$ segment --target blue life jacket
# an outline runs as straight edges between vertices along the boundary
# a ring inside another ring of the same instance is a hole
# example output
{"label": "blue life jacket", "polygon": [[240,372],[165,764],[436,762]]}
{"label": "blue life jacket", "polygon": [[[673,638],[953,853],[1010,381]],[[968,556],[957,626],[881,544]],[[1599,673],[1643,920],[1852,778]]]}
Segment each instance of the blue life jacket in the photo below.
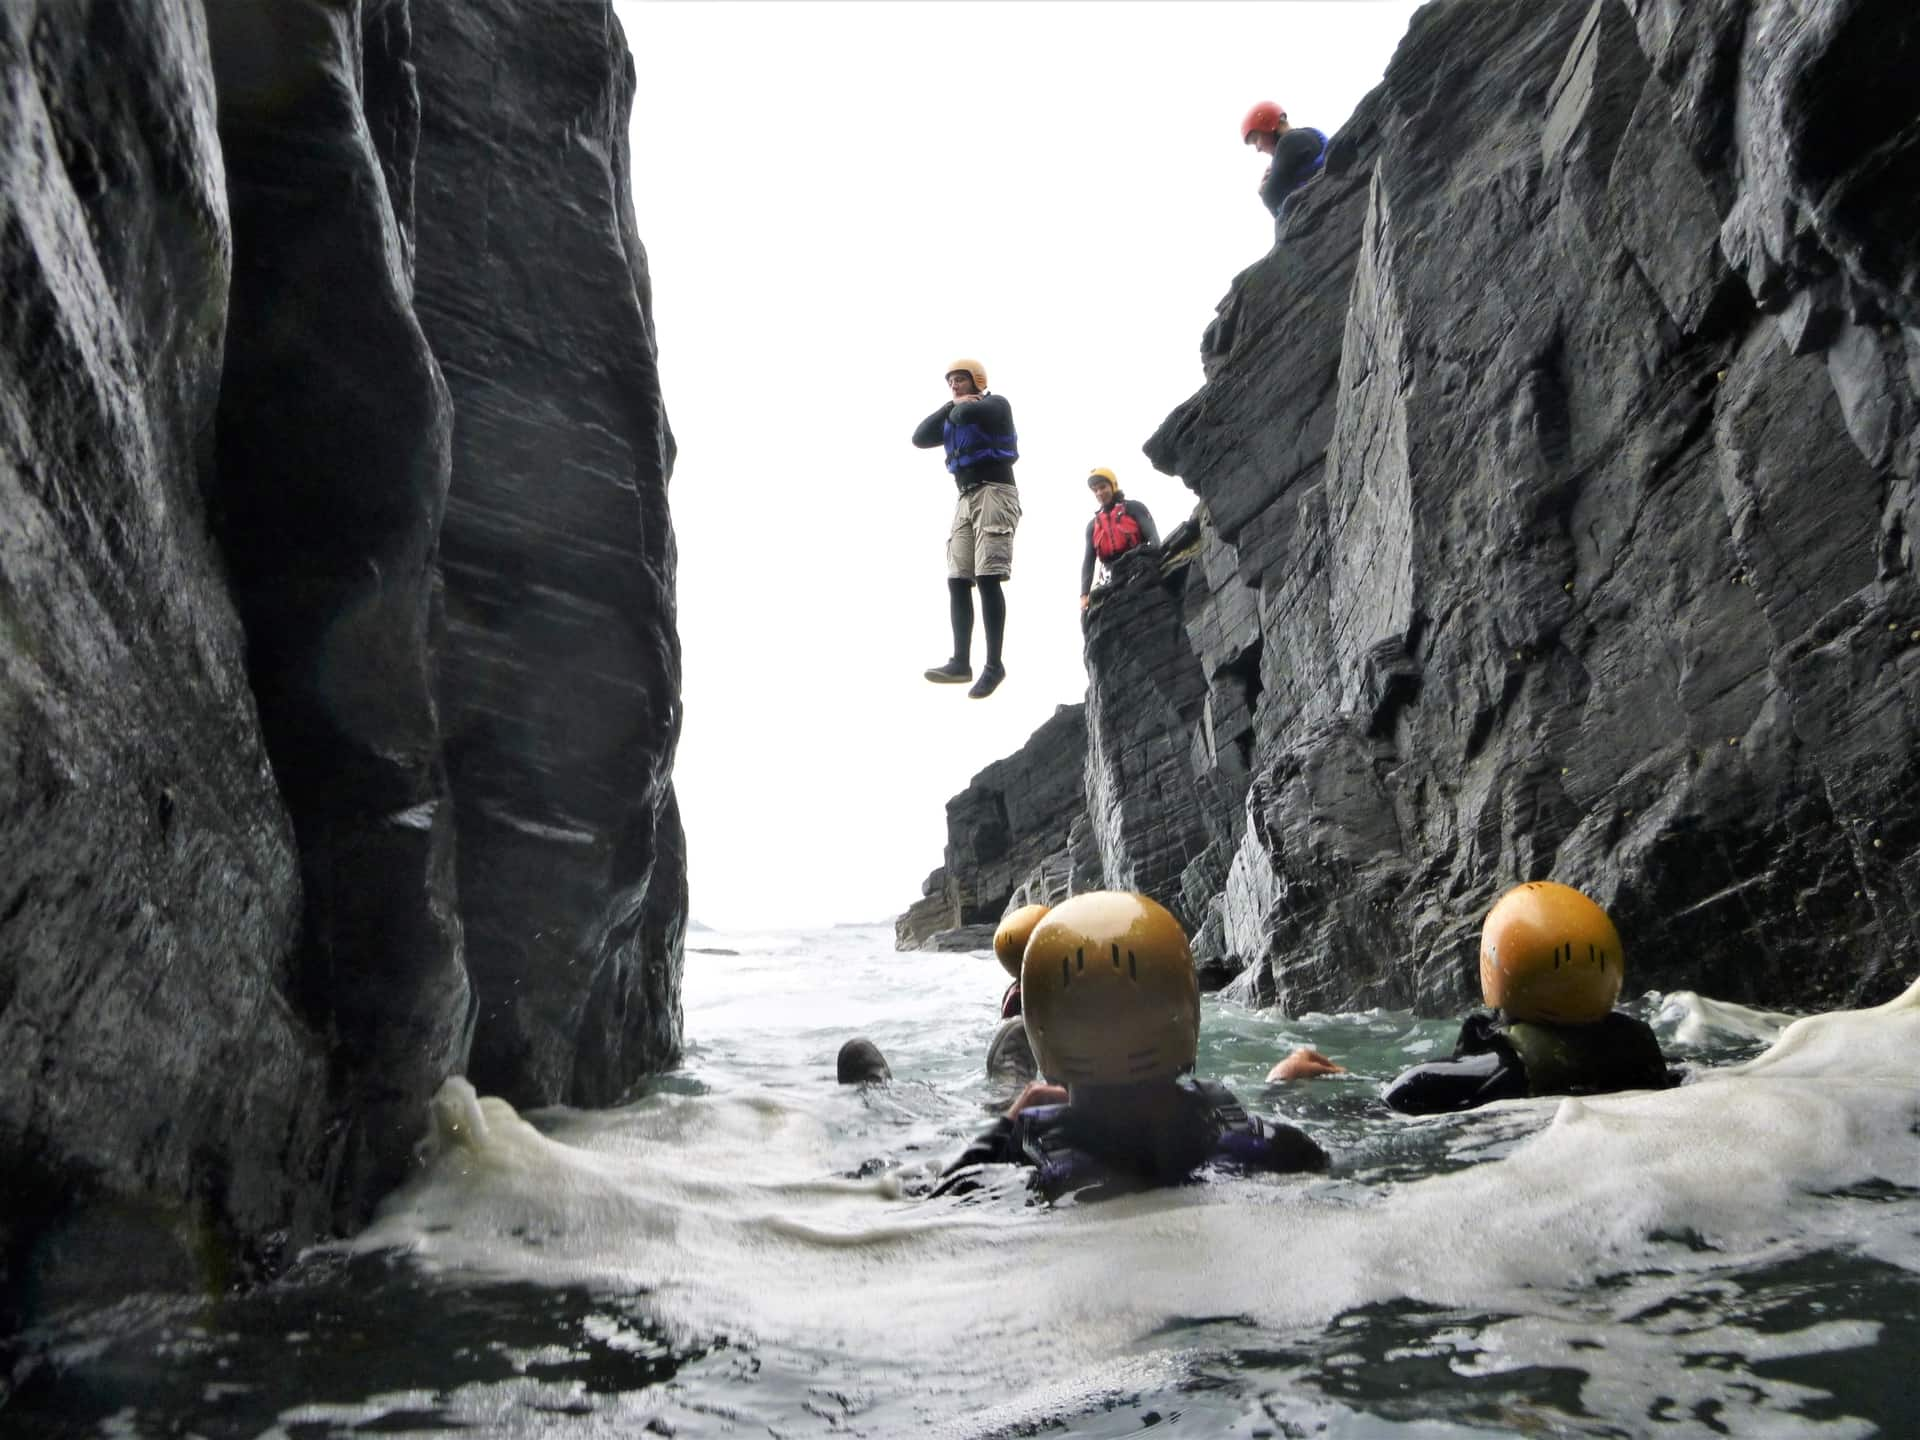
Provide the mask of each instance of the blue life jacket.
{"label": "blue life jacket", "polygon": [[943,426],[947,470],[952,473],[967,467],[996,462],[1012,463],[1018,459],[1017,436],[1012,429],[1003,434],[994,434],[971,422],[955,423],[951,411]]}
{"label": "blue life jacket", "polygon": [[1308,129],[1319,138],[1320,146],[1319,150],[1301,183],[1320,173],[1324,168],[1331,142],[1324,133],[1309,127],[1303,127]]}
{"label": "blue life jacket", "polygon": [[1093,1183],[1110,1180],[1166,1184],[1179,1183],[1205,1164],[1224,1164],[1241,1170],[1285,1172],[1326,1169],[1327,1157],[1313,1140],[1292,1126],[1250,1117],[1228,1088],[1216,1082],[1187,1078],[1179,1082],[1197,1101],[1190,1117],[1192,1132],[1171,1138],[1172,1144],[1127,1155],[1104,1154],[1088,1145],[1092,1138],[1074,1124],[1070,1105],[1028,1107],[1013,1123],[1013,1137],[1023,1159],[1035,1167],[1034,1187],[1050,1197]]}

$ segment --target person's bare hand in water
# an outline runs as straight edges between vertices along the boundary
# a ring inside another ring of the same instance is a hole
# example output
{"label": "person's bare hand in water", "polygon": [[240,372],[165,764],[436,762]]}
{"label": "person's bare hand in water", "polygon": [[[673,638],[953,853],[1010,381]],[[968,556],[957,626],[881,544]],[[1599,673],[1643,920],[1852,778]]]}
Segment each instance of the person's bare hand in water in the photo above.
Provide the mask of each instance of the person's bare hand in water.
{"label": "person's bare hand in water", "polygon": [[1006,1118],[1014,1119],[1026,1109],[1045,1105],[1064,1104],[1068,1102],[1068,1093],[1064,1087],[1037,1080],[1028,1083],[1006,1113]]}
{"label": "person's bare hand in water", "polygon": [[1311,1047],[1298,1047],[1274,1066],[1267,1076],[1269,1082],[1285,1081],[1347,1073],[1346,1069]]}

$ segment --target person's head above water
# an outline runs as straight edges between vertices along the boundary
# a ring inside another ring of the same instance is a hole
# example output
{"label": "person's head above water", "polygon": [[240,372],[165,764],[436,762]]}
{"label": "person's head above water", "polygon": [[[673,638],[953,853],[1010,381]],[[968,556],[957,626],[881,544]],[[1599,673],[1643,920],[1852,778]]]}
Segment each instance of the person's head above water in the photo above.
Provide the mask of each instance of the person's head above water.
{"label": "person's head above water", "polygon": [[1557,882],[1536,881],[1511,888],[1489,911],[1482,929],[1480,972],[1484,1002],[1513,1021],[1577,1024],[1596,1022],[1611,1012],[1622,986],[1624,957],[1620,936],[1604,909],[1582,892]]}
{"label": "person's head above water", "polygon": [[1087,483],[1099,507],[1104,509],[1111,505],[1120,495],[1117,478],[1111,470],[1104,468],[1095,468],[1090,472]]}
{"label": "person's head above water", "polygon": [[891,1072],[883,1054],[872,1041],[864,1037],[856,1037],[845,1042],[838,1053],[836,1065],[837,1082],[841,1084],[861,1084],[891,1080]]}
{"label": "person's head above water", "polygon": [[1031,904],[1014,909],[1002,918],[993,937],[993,950],[999,962],[1016,981],[1020,978],[1022,958],[1034,928],[1048,911],[1048,907],[1041,904]]}
{"label": "person's head above water", "polygon": [[1163,906],[1141,894],[1100,891],[1075,896],[1052,908],[1035,926],[1026,946],[1021,971],[1024,1018],[1040,1070],[1052,1081],[1073,1088],[1131,1086],[1172,1080],[1193,1066],[1197,1052],[1199,1016],[1198,986],[1188,941],[1177,920]]}
{"label": "person's head above water", "polygon": [[1290,128],[1286,113],[1275,101],[1260,101],[1248,111],[1241,124],[1241,133],[1244,144],[1252,145],[1263,154],[1273,154],[1278,138]]}
{"label": "person's head above water", "polygon": [[956,398],[961,396],[983,394],[987,388],[987,375],[983,365],[978,360],[962,358],[951,362],[944,373],[944,377]]}

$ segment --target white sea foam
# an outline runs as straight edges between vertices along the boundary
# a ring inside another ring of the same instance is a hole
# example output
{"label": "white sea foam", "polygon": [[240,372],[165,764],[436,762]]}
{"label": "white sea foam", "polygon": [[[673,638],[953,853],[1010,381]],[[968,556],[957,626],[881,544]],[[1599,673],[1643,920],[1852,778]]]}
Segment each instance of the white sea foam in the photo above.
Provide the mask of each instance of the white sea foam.
{"label": "white sea foam", "polygon": [[[829,1102],[744,1085],[726,1094],[660,1094],[614,1113],[545,1116],[551,1135],[455,1079],[436,1098],[423,1172],[389,1200],[356,1248],[404,1247],[431,1269],[646,1292],[663,1323],[683,1335],[750,1335],[767,1343],[857,1354],[894,1368],[936,1414],[940,1395],[977,1395],[982,1376],[1007,1400],[996,1415],[1070,1413],[1092,1387],[1126,1388],[1134,1368],[1181,1362],[1150,1338],[1176,1320],[1230,1315],[1267,1330],[1300,1331],[1374,1302],[1409,1301],[1513,1318],[1484,1331],[1473,1366],[1552,1365],[1587,1354],[1595,1413],[1606,1413],[1642,1380],[1624,1349],[1665,1344],[1658,1326],[1621,1327],[1621,1314],[1650,1303],[1648,1287],[1702,1282],[1719,1270],[1844,1248],[1920,1273],[1912,1223],[1879,1228],[1822,1196],[1873,1181],[1920,1190],[1920,983],[1891,1005],[1788,1024],[1765,1054],[1673,1090],[1501,1107],[1518,1130],[1540,1127],[1503,1157],[1408,1183],[1372,1185],[1341,1177],[1270,1177],[1166,1190],[1099,1204],[1027,1205],[1016,1175],[968,1203],[902,1199],[898,1178],[846,1179],[826,1174]],[[1872,1344],[1873,1326],[1836,1324],[1765,1342],[1804,1349]],[[1748,1343],[1669,1336],[1667,1375],[1690,1345]],[[1771,1413],[1795,1403],[1785,1382],[1748,1408]],[[972,1410],[947,1427],[993,1428]],[[1623,1352],[1593,1366],[1593,1344]]]}

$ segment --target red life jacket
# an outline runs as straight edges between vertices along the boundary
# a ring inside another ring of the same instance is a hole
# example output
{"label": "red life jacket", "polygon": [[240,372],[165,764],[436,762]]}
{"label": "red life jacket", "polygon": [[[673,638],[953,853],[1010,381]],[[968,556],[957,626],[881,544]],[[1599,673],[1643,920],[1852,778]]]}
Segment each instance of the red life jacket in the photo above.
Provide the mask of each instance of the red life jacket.
{"label": "red life jacket", "polygon": [[1144,538],[1141,528],[1122,500],[1098,512],[1094,521],[1093,541],[1096,554],[1101,562],[1109,563],[1119,555],[1141,544]]}

